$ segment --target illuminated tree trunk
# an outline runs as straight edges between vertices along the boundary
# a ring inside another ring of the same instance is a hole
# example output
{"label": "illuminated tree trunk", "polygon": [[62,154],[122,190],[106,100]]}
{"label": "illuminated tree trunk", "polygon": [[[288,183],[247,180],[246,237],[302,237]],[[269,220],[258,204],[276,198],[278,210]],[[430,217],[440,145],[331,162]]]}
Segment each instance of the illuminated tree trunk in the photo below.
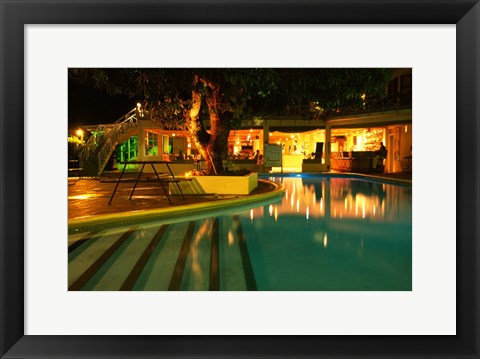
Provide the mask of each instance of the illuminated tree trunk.
{"label": "illuminated tree trunk", "polygon": [[[205,129],[199,115],[202,101],[202,93],[196,90],[192,91],[192,104],[186,119],[189,132],[194,143],[201,155],[205,158],[206,164],[206,171],[208,175],[215,175],[223,173],[223,158],[225,158],[228,150],[228,137],[230,129],[229,121],[220,118],[219,103],[219,90],[210,83],[206,83],[208,88],[205,97],[206,102],[208,107],[211,127],[209,134]],[[223,117],[229,116],[229,114],[224,113]]]}
{"label": "illuminated tree trunk", "polygon": [[209,142],[209,138],[210,136],[204,127],[199,115],[201,107],[202,98],[202,94],[199,92],[194,90],[192,93],[192,102],[190,110],[185,117],[189,133],[196,147],[199,151],[203,158],[207,159],[207,154],[206,149]]}
{"label": "illuminated tree trunk", "polygon": [[[207,170],[211,173],[221,174],[223,171],[223,160],[226,156],[228,151],[228,137],[230,129],[230,122],[227,117],[230,113],[221,113],[219,109],[220,97],[219,88],[214,86],[212,83],[207,83],[208,86],[206,94],[206,102],[208,107],[211,127],[211,134],[209,143],[206,150],[210,159],[210,163],[207,163]],[[213,167],[209,169],[209,165]]]}

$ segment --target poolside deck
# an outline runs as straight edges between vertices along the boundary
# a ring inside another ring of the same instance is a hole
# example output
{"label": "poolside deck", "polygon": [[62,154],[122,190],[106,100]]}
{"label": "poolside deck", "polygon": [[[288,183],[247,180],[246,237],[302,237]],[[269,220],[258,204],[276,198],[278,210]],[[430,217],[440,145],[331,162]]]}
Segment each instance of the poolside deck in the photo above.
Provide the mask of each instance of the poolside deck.
{"label": "poolside deck", "polygon": [[[69,179],[68,192],[68,219],[85,217],[134,211],[139,211],[163,208],[169,208],[181,205],[185,205],[226,200],[235,198],[246,197],[239,195],[220,195],[216,194],[186,195],[184,199],[180,196],[171,196],[173,204],[169,203],[158,182],[157,182],[147,175],[142,176],[142,180],[137,187],[135,194],[131,200],[128,199],[133,185],[132,183],[121,183],[118,188],[111,205],[107,205],[116,183],[111,180],[115,178],[116,174],[112,174],[104,177],[96,177],[84,178],[79,180]],[[411,173],[383,173],[381,174],[375,174],[375,177],[412,181]],[[249,196],[269,192],[274,190],[274,186],[268,184],[264,182],[259,181],[259,185]],[[134,178],[135,174],[131,173],[131,178]]]}

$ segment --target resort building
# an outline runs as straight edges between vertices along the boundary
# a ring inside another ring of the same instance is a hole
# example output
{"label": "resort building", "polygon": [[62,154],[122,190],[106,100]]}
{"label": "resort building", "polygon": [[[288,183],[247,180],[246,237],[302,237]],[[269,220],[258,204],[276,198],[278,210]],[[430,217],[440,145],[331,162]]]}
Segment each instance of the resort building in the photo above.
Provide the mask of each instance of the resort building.
{"label": "resort building", "polygon": [[[260,172],[268,171],[277,172],[324,172],[333,171],[356,172],[411,172],[412,153],[412,69],[393,70],[393,79],[388,86],[386,99],[378,100],[365,98],[362,106],[340,110],[325,119],[315,115],[318,111],[313,102],[306,106],[292,109],[283,116],[263,118],[253,118],[243,122],[240,129],[231,131],[228,140],[228,157],[226,165],[234,167],[251,169]],[[99,173],[116,166],[114,162],[124,162],[136,159],[145,160],[168,159],[174,161],[172,168],[176,173],[183,173],[198,166],[198,152],[188,135],[187,131],[164,129],[149,120],[139,106],[114,123],[82,127],[92,135],[86,142],[79,159],[82,167],[91,169]],[[269,162],[272,147],[277,155],[281,154],[281,161]],[[258,150],[263,161],[252,159]],[[386,154],[378,154],[381,144],[385,146]]]}

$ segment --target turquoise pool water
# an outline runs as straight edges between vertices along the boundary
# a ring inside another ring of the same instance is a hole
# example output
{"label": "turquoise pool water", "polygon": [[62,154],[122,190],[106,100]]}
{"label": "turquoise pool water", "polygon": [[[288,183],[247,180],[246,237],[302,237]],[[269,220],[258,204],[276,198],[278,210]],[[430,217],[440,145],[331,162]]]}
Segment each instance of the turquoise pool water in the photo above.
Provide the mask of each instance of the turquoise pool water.
{"label": "turquoise pool water", "polygon": [[265,177],[272,181],[284,183],[285,195],[280,199],[251,207],[209,213],[202,216],[178,219],[174,221],[142,224],[99,231],[69,235],[69,290],[206,290],[317,291],[409,291],[412,287],[412,196],[411,185],[401,185],[363,179],[358,177],[293,175]]}

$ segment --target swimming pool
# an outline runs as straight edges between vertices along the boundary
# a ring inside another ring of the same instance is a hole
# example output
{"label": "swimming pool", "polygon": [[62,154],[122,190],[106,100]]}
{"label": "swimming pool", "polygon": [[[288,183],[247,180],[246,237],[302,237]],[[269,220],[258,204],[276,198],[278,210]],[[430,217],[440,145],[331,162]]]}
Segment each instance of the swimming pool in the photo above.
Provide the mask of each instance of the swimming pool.
{"label": "swimming pool", "polygon": [[158,291],[170,290],[295,291],[408,291],[412,289],[412,194],[411,185],[389,183],[352,176],[291,175],[266,177],[285,186],[285,195],[279,199],[248,207],[208,213],[201,216],[164,221],[69,235],[68,274],[68,290],[135,290]]}

